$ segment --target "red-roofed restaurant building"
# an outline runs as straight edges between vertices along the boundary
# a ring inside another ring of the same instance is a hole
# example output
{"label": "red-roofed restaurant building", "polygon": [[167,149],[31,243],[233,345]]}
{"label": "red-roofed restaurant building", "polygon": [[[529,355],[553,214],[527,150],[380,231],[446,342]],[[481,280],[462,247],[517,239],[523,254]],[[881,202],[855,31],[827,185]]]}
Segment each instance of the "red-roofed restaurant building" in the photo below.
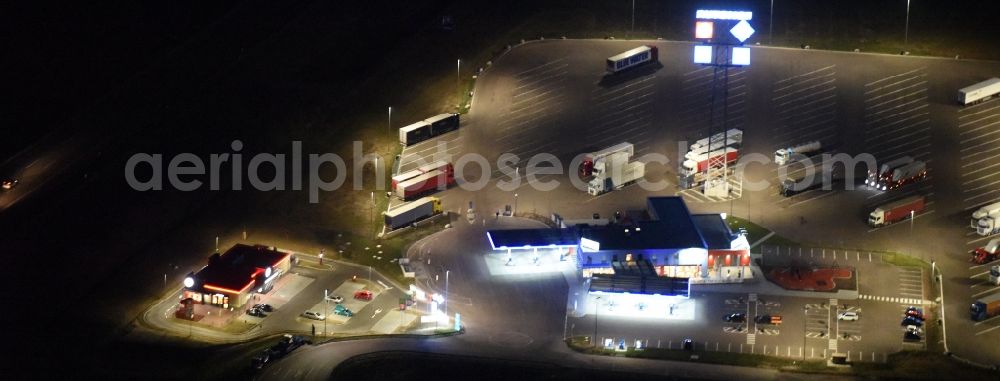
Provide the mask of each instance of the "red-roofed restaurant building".
{"label": "red-roofed restaurant building", "polygon": [[252,293],[266,293],[271,290],[277,279],[291,268],[290,254],[266,246],[237,244],[221,255],[216,253],[210,256],[207,265],[195,273],[189,274],[185,279],[182,299],[190,298],[196,303],[218,306],[222,308],[238,308],[247,303]]}

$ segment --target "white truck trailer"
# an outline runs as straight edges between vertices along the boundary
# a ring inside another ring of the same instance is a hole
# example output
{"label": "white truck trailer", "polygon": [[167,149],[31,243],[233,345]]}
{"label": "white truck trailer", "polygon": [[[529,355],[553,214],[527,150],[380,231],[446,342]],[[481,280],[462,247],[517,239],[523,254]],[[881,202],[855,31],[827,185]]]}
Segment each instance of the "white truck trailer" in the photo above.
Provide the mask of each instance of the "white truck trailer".
{"label": "white truck trailer", "polygon": [[628,69],[650,62],[654,62],[658,61],[658,47],[644,45],[624,52],[608,58],[606,62],[606,71],[610,74],[615,74]]}
{"label": "white truck trailer", "polygon": [[420,220],[433,216],[442,212],[441,202],[439,198],[433,197],[425,197],[390,210],[384,213],[384,218],[385,226],[390,230],[392,230],[409,225]]}
{"label": "white truck trailer", "polygon": [[693,151],[702,147],[708,147],[710,142],[713,150],[720,146],[722,141],[732,139],[742,141],[742,130],[738,129],[730,129],[723,133],[718,133],[709,137],[703,138],[696,141],[689,146],[689,151]]}
{"label": "white truck trailer", "polygon": [[[742,135],[738,133],[737,135],[731,136],[726,139],[724,143],[721,139],[717,141],[713,141],[711,147],[714,151],[724,147],[738,149],[741,147],[742,141]],[[688,160],[692,160],[708,152],[709,145],[699,145],[694,149],[687,152],[684,157]]]}
{"label": "white truck trailer", "polygon": [[431,124],[424,121],[420,121],[404,127],[399,130],[399,135],[400,143],[405,146],[415,144],[428,139],[432,137]]}
{"label": "white truck trailer", "polygon": [[958,102],[962,105],[967,105],[985,101],[1000,93],[1000,78],[994,77],[982,82],[963,88],[958,91]]}
{"label": "white truck trailer", "polygon": [[618,152],[605,157],[595,162],[593,172],[593,178],[588,184],[588,194],[595,196],[621,188],[642,178],[645,174],[645,164],[640,162],[629,162],[630,156],[624,152]]}
{"label": "white truck trailer", "polygon": [[971,217],[970,226],[972,228],[978,228],[979,224],[977,223],[982,219],[988,217],[996,217],[1000,216],[1000,201],[995,203],[986,205],[973,212]]}
{"label": "white truck trailer", "polygon": [[821,149],[821,143],[818,141],[812,141],[810,142],[790,147],[782,148],[775,151],[774,158],[775,163],[779,165],[784,165],[793,161],[799,160],[807,156],[818,153]]}
{"label": "white truck trailer", "polygon": [[634,145],[627,142],[623,142],[605,149],[587,154],[579,166],[578,171],[581,178],[592,176],[595,162],[610,155],[621,152],[627,153],[628,157],[631,158],[634,154]]}

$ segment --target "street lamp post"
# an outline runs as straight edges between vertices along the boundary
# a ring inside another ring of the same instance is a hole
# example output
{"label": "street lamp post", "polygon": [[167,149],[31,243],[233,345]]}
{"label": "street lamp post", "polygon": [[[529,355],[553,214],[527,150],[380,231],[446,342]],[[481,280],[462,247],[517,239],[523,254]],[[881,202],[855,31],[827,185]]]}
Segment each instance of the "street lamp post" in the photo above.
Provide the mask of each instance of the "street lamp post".
{"label": "street lamp post", "polygon": [[517,208],[517,203],[518,195],[516,192],[514,195],[514,207],[513,214],[517,215],[516,214]]}
{"label": "street lamp post", "polygon": [[460,68],[461,60],[459,59],[457,60],[456,77],[456,83],[459,93],[461,93],[460,76]]}
{"label": "street lamp post", "polygon": [[773,10],[774,0],[771,0],[770,5],[769,27],[769,44],[773,46]]}
{"label": "street lamp post", "polygon": [[444,303],[444,312],[446,317],[448,316],[448,312],[449,292],[449,280],[450,270],[446,270],[446,289]]}
{"label": "street lamp post", "polygon": [[807,331],[808,315],[808,308],[804,306],[803,308],[804,314],[803,333],[803,337],[802,356],[803,362],[805,359],[806,336]]}
{"label": "street lamp post", "polygon": [[392,139],[391,118],[391,114],[392,108],[390,105],[388,108],[388,113],[387,130],[389,141],[388,139],[387,147],[387,151],[391,145]]}
{"label": "street lamp post", "polygon": [[[375,206],[374,190],[371,193],[370,221],[370,225],[372,230],[373,238],[374,240],[376,232],[373,215]],[[378,157],[376,157],[376,174],[378,173],[377,169],[378,165]]]}
{"label": "street lamp post", "polygon": [[594,325],[594,345],[596,349],[598,346],[598,322],[600,306],[600,301],[601,297],[597,296],[595,299],[595,313],[594,320],[595,318]]}
{"label": "street lamp post", "polygon": [[[910,242],[912,245],[913,239],[913,226],[915,214],[915,210],[911,210],[910,213]],[[912,256],[913,254],[913,250],[911,249],[910,255]]]}
{"label": "street lamp post", "polygon": [[324,337],[328,336],[327,335],[327,326],[326,321],[327,316],[326,316],[329,312],[329,291],[328,289],[324,289],[324,302],[326,306],[324,310],[323,318],[324,326]]}
{"label": "street lamp post", "polygon": [[632,33],[634,33],[635,17],[635,0],[632,0],[632,4],[631,21],[631,29]]}
{"label": "street lamp post", "polygon": [[909,18],[910,0],[907,0],[906,17],[904,33],[904,45],[905,47],[908,43],[908,24]]}

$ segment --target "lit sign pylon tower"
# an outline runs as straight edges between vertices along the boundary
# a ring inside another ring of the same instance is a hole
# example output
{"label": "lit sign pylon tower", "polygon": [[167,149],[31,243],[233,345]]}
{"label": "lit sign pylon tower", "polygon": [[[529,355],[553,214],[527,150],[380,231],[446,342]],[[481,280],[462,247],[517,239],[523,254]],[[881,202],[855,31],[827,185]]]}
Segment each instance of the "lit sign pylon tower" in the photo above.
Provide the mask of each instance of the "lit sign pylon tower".
{"label": "lit sign pylon tower", "polygon": [[[730,162],[738,158],[738,152],[730,152],[728,130],[729,68],[747,66],[750,62],[750,49],[742,45],[754,32],[748,21],[752,19],[752,13],[739,11],[700,10],[696,13],[695,38],[702,42],[694,47],[694,63],[713,67],[713,74],[709,118],[709,140],[707,150],[707,165],[704,171],[703,193],[707,196],[729,198],[730,194],[728,178],[730,171]],[[724,30],[728,28],[729,33],[723,33],[719,36],[715,36],[715,30]],[[716,123],[717,111],[721,112],[721,123]],[[711,139],[717,135],[721,135],[721,140]]]}

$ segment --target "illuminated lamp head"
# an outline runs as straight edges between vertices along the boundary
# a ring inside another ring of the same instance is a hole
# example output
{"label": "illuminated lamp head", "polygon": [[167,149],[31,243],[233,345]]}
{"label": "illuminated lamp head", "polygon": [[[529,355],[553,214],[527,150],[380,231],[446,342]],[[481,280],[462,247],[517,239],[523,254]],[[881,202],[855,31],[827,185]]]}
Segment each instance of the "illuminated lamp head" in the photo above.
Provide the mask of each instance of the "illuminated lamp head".
{"label": "illuminated lamp head", "polygon": [[265,269],[265,278],[269,278],[272,274],[272,268],[273,267],[269,266]]}
{"label": "illuminated lamp head", "polygon": [[183,280],[183,284],[186,288],[190,288],[194,286],[195,282],[194,278],[190,276],[188,276]]}

